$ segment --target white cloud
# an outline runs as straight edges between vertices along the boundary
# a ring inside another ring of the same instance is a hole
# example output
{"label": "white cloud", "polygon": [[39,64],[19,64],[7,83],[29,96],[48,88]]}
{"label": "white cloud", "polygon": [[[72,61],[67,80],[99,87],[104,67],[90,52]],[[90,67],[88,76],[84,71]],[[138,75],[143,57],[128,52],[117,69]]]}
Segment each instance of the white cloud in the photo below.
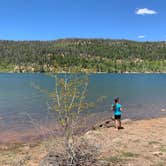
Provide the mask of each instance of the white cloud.
{"label": "white cloud", "polygon": [[145,35],[141,35],[137,36],[139,39],[141,39],[145,38]]}
{"label": "white cloud", "polygon": [[154,15],[158,13],[157,11],[148,9],[149,8],[143,8],[141,9],[136,9],[135,13],[138,15]]}

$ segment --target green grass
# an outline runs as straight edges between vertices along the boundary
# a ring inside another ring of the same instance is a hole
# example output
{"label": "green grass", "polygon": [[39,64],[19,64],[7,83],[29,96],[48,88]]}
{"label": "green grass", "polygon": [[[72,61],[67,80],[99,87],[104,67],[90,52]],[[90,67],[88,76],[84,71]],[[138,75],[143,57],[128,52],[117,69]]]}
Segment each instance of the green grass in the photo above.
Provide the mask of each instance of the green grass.
{"label": "green grass", "polygon": [[122,155],[124,157],[138,157],[140,155],[135,153],[129,152],[123,152]]}
{"label": "green grass", "polygon": [[163,147],[159,150],[162,152],[166,153],[166,148]]}
{"label": "green grass", "polygon": [[104,159],[104,160],[110,163],[115,163],[122,162],[124,160],[118,156],[112,156],[110,157]]}
{"label": "green grass", "polygon": [[150,145],[155,144],[160,144],[160,142],[155,141],[151,141],[147,143]]}

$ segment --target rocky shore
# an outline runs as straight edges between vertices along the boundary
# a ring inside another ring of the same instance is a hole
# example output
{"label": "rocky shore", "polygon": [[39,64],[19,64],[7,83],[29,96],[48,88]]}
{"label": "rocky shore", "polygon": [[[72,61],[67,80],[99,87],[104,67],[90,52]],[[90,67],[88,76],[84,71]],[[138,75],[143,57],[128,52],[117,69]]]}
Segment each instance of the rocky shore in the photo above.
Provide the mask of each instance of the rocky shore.
{"label": "rocky shore", "polygon": [[[147,120],[129,121],[130,120],[123,121],[123,127],[125,128],[118,131],[114,130],[113,122],[104,121],[98,124],[94,127],[91,126],[88,131],[84,134],[78,137],[83,138],[95,146],[96,146],[99,152],[98,155],[98,160],[99,160],[108,165],[112,166],[126,166],[130,165],[135,166],[166,166],[166,117],[162,117],[164,118],[159,118]],[[15,166],[13,165],[22,166],[38,166],[43,157],[47,155],[48,149],[58,143],[59,145],[61,140],[59,139],[49,140],[34,143],[2,145],[0,147],[0,166]]]}

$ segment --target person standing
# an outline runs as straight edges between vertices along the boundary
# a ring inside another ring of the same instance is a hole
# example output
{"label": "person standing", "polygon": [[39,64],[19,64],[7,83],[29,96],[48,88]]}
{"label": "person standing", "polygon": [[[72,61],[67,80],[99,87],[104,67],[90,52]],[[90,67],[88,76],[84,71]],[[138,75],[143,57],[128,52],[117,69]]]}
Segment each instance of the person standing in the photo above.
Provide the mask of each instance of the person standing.
{"label": "person standing", "polygon": [[116,130],[117,130],[122,128],[121,123],[121,118],[122,110],[122,106],[121,106],[119,98],[115,98],[114,100],[114,104],[112,104],[112,109],[114,112],[115,126]]}

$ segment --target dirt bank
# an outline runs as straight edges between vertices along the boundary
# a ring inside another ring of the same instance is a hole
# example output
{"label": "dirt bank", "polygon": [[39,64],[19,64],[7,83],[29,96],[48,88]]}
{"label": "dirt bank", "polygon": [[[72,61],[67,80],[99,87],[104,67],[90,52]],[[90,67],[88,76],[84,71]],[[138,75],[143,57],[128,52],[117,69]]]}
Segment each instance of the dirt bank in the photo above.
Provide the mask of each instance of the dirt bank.
{"label": "dirt bank", "polygon": [[[98,147],[99,152],[99,159],[106,161],[109,165],[138,166],[166,166],[166,117],[160,118],[155,119],[134,121],[129,121],[123,124],[124,129],[117,131],[112,127],[105,127],[99,128],[95,130],[91,130],[85,133],[82,137],[86,139],[90,143]],[[38,166],[39,161],[45,156],[47,152],[47,148],[51,147],[51,141],[43,141],[45,142],[26,144],[22,145],[18,144],[4,145],[1,146],[0,155],[0,166],[9,166],[20,163],[20,165],[24,166]]]}
{"label": "dirt bank", "polygon": [[123,125],[124,129],[117,131],[113,128],[104,128],[94,131],[90,131],[86,133],[84,137],[90,142],[96,145],[100,150],[100,157],[105,160],[106,160],[115,165],[146,166],[166,166],[166,118],[156,118],[158,119],[144,120],[134,121],[128,122]]}

